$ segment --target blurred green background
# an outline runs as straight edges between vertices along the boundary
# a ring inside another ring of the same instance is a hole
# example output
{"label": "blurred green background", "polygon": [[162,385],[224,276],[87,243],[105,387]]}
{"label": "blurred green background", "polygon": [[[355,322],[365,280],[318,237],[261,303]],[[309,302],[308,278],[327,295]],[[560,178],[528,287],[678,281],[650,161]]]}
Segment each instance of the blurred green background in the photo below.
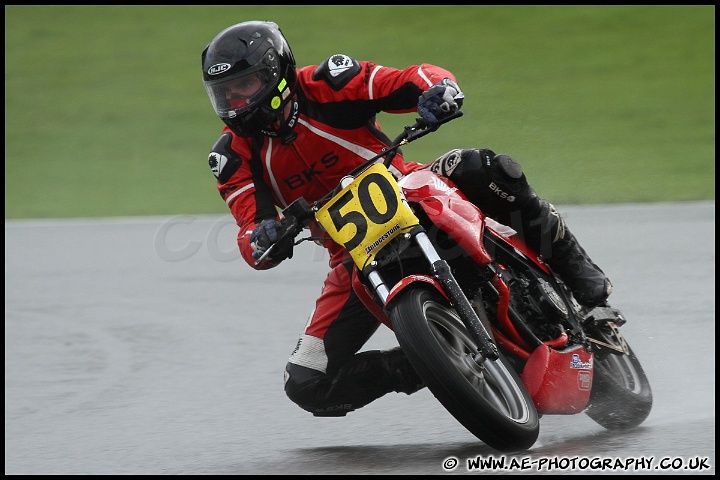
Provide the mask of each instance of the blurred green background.
{"label": "blurred green background", "polygon": [[[206,160],[223,124],[214,114],[201,82],[200,55],[205,45],[222,29],[245,20],[274,20],[281,26],[300,65],[318,64],[335,52],[400,68],[423,62],[444,66],[455,73],[466,96],[464,117],[404,149],[407,160],[426,162],[455,147],[486,147],[517,157],[539,194],[557,204],[577,204],[714,200],[715,146],[715,6],[278,6],[5,6],[5,219],[227,213]],[[381,114],[380,121],[391,138],[415,116]]]}

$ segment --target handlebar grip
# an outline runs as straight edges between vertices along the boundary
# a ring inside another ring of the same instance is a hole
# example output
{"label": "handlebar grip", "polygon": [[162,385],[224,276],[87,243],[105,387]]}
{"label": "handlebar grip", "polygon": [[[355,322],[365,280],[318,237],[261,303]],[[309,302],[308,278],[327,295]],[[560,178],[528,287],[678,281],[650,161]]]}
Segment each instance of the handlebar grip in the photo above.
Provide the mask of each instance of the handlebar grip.
{"label": "handlebar grip", "polygon": [[416,122],[413,126],[409,127],[411,130],[425,128],[429,127],[433,127],[433,130],[437,129],[441,125],[460,117],[464,115],[464,112],[461,110],[457,110],[456,112],[448,116],[443,118],[436,123],[432,124],[428,122],[422,118],[416,118]]}
{"label": "handlebar grip", "polygon": [[395,146],[399,145],[405,139],[408,143],[437,130],[441,125],[460,117],[465,113],[461,110],[459,110],[454,113],[444,118],[437,123],[433,124],[430,124],[421,118],[417,118],[414,125],[405,127],[404,131],[394,140],[392,145]]}

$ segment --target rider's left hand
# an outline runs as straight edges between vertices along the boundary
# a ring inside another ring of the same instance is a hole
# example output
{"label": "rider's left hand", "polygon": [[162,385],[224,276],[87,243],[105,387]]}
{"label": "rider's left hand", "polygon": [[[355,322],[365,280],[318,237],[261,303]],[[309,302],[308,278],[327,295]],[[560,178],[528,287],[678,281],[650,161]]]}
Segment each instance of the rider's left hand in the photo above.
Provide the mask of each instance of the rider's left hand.
{"label": "rider's left hand", "polygon": [[464,95],[459,86],[452,79],[446,78],[431,87],[419,97],[418,109],[418,113],[423,120],[429,125],[434,125],[438,123],[443,119],[459,110],[461,107],[464,99]]}
{"label": "rider's left hand", "polygon": [[292,225],[285,219],[281,222],[274,219],[266,219],[256,226],[250,237],[250,244],[254,251],[253,257],[257,259],[267,250],[274,245],[273,252],[266,259],[274,263],[278,263],[287,258],[292,258],[293,254],[294,239],[286,234]]}

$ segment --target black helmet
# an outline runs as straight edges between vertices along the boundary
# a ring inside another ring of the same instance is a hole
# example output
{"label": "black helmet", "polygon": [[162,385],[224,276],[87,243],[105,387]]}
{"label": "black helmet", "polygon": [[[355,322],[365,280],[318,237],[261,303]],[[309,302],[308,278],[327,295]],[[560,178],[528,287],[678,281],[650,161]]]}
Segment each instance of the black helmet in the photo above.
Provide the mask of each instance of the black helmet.
{"label": "black helmet", "polygon": [[296,63],[290,47],[277,24],[267,21],[249,21],[234,25],[222,31],[207,45],[202,54],[203,82],[217,115],[239,136],[248,136],[268,128],[277,121],[284,125],[283,108],[292,100],[297,84]]}

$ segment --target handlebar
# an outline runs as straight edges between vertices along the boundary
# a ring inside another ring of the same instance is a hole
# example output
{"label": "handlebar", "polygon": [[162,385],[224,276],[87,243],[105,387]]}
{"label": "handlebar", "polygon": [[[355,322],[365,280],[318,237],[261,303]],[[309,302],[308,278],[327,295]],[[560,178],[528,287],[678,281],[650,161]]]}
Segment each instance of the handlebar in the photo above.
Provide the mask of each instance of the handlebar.
{"label": "handlebar", "polygon": [[[366,161],[348,173],[347,176],[356,176],[378,160],[381,157],[385,156],[383,163],[385,167],[389,167],[399,148],[405,145],[439,129],[440,126],[463,115],[463,111],[458,110],[454,113],[434,124],[430,124],[421,118],[417,118],[413,125],[404,127],[402,132],[395,138],[389,147],[383,148],[381,152]],[[314,203],[316,205],[321,205],[334,196],[341,187],[339,185],[323,197]]]}
{"label": "handlebar", "polygon": [[463,115],[463,111],[459,110],[454,113],[434,124],[430,124],[421,118],[416,119],[416,123],[410,126],[405,126],[402,133],[395,138],[390,146],[382,152],[369,160],[363,166],[365,167],[376,160],[381,156],[387,155],[383,163],[388,168],[396,154],[399,147],[407,144],[439,129],[440,126]]}

